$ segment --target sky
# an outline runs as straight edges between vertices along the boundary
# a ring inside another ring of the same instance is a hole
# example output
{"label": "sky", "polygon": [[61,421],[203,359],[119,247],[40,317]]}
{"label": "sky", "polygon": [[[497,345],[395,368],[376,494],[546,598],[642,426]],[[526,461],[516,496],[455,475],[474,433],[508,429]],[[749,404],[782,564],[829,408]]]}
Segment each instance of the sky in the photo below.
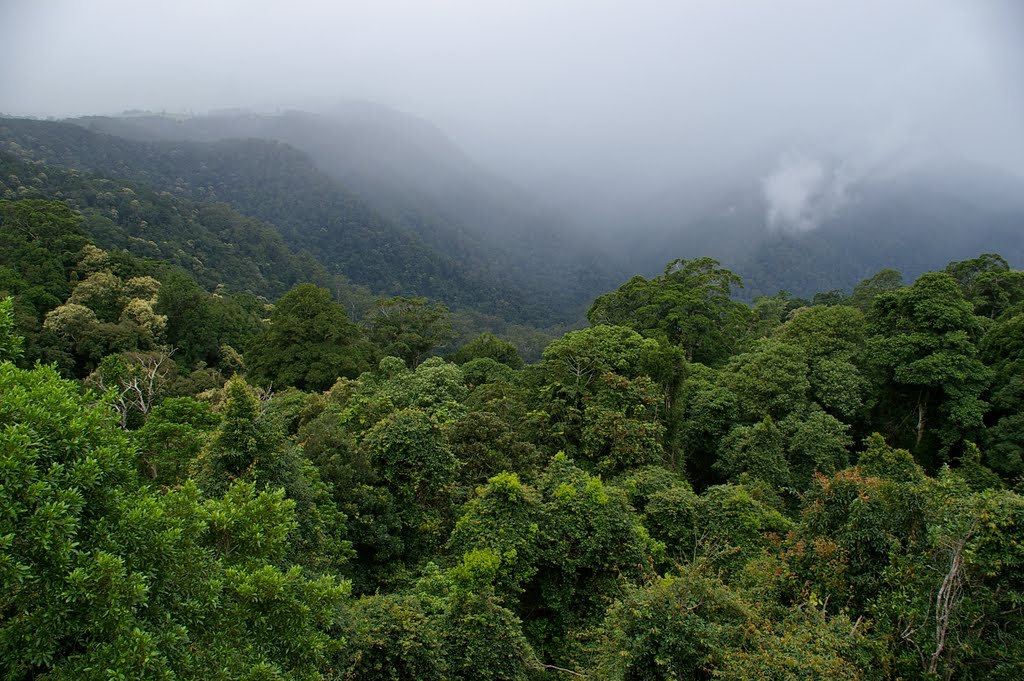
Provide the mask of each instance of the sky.
{"label": "sky", "polygon": [[11,115],[66,116],[138,109],[198,113],[225,107],[318,109],[346,99],[378,102],[432,121],[482,163],[534,189],[550,188],[583,199],[600,187],[603,196],[667,191],[692,179],[758,163],[765,200],[777,197],[775,220],[793,230],[808,224],[801,193],[841,202],[847,186],[886,159],[910,149],[926,154],[945,153],[1024,174],[1024,2],[1001,0],[377,0],[350,1],[180,0],[171,3],[130,0],[0,0],[0,112]]}

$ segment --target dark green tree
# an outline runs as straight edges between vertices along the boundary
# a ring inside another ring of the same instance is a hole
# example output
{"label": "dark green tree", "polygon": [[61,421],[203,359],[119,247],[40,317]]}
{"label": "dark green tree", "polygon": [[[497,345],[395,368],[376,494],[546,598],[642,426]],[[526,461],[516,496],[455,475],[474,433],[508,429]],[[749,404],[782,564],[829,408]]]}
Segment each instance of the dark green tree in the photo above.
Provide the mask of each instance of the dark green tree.
{"label": "dark green tree", "polygon": [[980,343],[981,357],[993,372],[993,381],[989,394],[992,410],[986,417],[987,427],[984,439],[984,457],[987,464],[1005,476],[1014,477],[1024,473],[1024,307],[1018,306],[993,322]]}
{"label": "dark green tree", "polygon": [[407,366],[413,367],[423,361],[431,351],[448,343],[454,336],[448,308],[441,304],[432,304],[425,298],[411,298],[395,297],[380,300],[368,311],[362,322],[368,337],[380,350],[382,354],[399,357],[405,361]]}
{"label": "dark green tree", "polygon": [[692,260],[675,260],[667,265],[664,274],[651,280],[635,277],[614,292],[601,295],[593,304],[588,312],[590,323],[628,326],[646,336],[656,338],[670,345],[683,347],[687,361],[715,364],[727,358],[737,347],[746,330],[750,314],[748,306],[731,299],[734,289],[742,288],[742,280],[710,257]]}
{"label": "dark green tree", "polygon": [[268,329],[251,342],[245,353],[246,364],[252,376],[257,381],[282,386],[292,386],[305,390],[326,390],[340,377],[354,378],[371,367],[372,350],[361,336],[357,327],[350,323],[342,307],[332,301],[329,291],[311,284],[301,284],[292,289],[277,302],[272,313]]}
{"label": "dark green tree", "polygon": [[219,423],[219,417],[212,412],[209,404],[187,397],[172,397],[164,400],[155,406],[147,417],[142,427],[131,433],[139,449],[139,472],[155,484],[172,486],[184,482],[187,477],[188,468],[201,452],[209,435]]}
{"label": "dark green tree", "polygon": [[402,409],[387,416],[368,431],[361,445],[368,454],[372,466],[392,499],[401,524],[401,538],[404,546],[403,557],[407,565],[414,565],[436,551],[445,542],[454,521],[454,493],[456,489],[458,462],[439,428],[424,411],[416,409]]}
{"label": "dark green tree", "polygon": [[155,311],[166,316],[166,339],[168,344],[177,349],[180,360],[183,364],[191,366],[199,361],[215,363],[218,347],[215,322],[209,295],[187,274],[181,271],[172,273],[165,278],[158,292]]}
{"label": "dark green tree", "polygon": [[490,332],[484,332],[456,350],[455,352],[448,356],[450,360],[460,365],[464,364],[472,360],[482,358],[490,358],[513,369],[521,369],[524,364],[514,344],[507,341],[502,340]]}
{"label": "dark green tree", "polygon": [[895,291],[903,287],[903,276],[899,271],[889,268],[880,271],[856,285],[850,298],[849,304],[865,313],[871,310],[875,298],[882,293]]}
{"label": "dark green tree", "polygon": [[[971,304],[965,300],[956,282],[946,273],[934,272],[923,275],[911,286],[879,295],[875,300],[872,312],[874,335],[868,343],[871,359],[884,373],[883,417],[899,444],[915,447],[922,460],[931,465],[934,451],[948,452],[965,437],[975,438],[989,407],[981,398],[991,379],[991,372],[978,357],[977,343],[983,330]],[[912,423],[909,434],[903,423]]]}
{"label": "dark green tree", "polygon": [[944,269],[959,285],[965,298],[974,305],[975,314],[990,319],[994,319],[1024,299],[1024,272],[1011,270],[1006,260],[1001,255],[988,253],[973,259],[951,263]]}
{"label": "dark green tree", "polygon": [[8,361],[13,362],[19,359],[23,353],[24,343],[24,338],[16,334],[15,330],[13,298],[0,299],[0,362]]}

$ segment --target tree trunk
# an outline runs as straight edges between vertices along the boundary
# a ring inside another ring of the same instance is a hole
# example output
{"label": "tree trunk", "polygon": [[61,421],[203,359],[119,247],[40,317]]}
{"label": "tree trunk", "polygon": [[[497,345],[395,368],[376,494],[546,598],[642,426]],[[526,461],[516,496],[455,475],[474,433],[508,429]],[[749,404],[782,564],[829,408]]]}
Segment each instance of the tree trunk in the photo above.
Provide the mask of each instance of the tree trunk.
{"label": "tree trunk", "polygon": [[926,423],[927,399],[927,394],[922,395],[920,393],[917,405],[918,416],[918,420],[916,428],[916,444],[920,445],[924,435]]}
{"label": "tree trunk", "polygon": [[936,628],[935,635],[935,650],[931,657],[927,670],[930,674],[935,675],[941,658],[946,649],[946,643],[956,610],[959,604],[962,591],[963,565],[962,554],[969,537],[969,533],[955,542],[951,548],[950,565],[936,596],[935,609]]}

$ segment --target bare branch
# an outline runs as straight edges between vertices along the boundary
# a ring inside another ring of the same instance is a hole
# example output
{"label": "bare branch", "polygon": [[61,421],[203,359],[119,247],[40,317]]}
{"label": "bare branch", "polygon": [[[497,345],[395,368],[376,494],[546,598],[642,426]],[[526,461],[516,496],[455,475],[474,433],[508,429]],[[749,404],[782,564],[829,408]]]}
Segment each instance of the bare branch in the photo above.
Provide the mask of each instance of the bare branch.
{"label": "bare branch", "polygon": [[559,671],[578,677],[582,678],[586,678],[585,675],[575,671],[555,666],[556,665],[544,664],[542,663],[542,667],[547,670],[548,669]]}

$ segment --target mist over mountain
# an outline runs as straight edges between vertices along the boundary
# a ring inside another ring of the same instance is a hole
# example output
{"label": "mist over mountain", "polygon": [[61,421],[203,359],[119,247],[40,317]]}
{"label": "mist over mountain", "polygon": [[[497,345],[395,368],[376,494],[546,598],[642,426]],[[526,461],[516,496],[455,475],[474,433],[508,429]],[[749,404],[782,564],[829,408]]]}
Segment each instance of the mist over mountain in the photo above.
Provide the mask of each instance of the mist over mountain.
{"label": "mist over mountain", "polygon": [[707,178],[676,191],[643,198],[622,213],[619,220],[633,219],[645,239],[621,238],[616,230],[609,231],[609,248],[627,254],[630,269],[647,274],[658,272],[667,250],[689,258],[696,254],[713,256],[744,277],[747,295],[772,294],[781,289],[803,297],[829,289],[846,289],[883,268],[900,269],[909,279],[973,252],[999,252],[1017,267],[1024,261],[1024,179],[1003,169],[954,158],[925,157],[901,151],[869,167],[856,168],[827,154],[785,153],[758,168],[756,163],[746,177]]}
{"label": "mist over mountain", "polygon": [[[444,266],[410,279],[409,289],[439,296],[441,271],[461,280],[452,291],[494,289],[485,296],[505,313],[534,318],[577,318],[589,298],[636,273],[653,274],[674,258],[716,257],[747,279],[746,296],[783,289],[805,296],[822,287],[848,287],[885,265],[913,275],[980,252],[999,251],[1018,264],[1021,179],[1024,175],[1024,61],[1020,5],[1007,0],[820,3],[802,0],[755,4],[647,1],[634,4],[567,2],[334,3],[298,2],[283,6],[189,2],[147,10],[121,0],[98,4],[4,6],[0,32],[0,110],[10,115],[57,117],[114,137],[155,146],[148,162],[92,167],[99,172],[144,180],[161,149],[177,149],[201,167],[200,154],[183,146],[253,139],[284,143],[304,156],[302,174],[320,188],[307,193],[265,168],[262,188],[243,197],[224,179],[214,192],[197,193],[198,170],[182,190],[199,200],[222,200],[286,230],[297,247],[308,248],[375,287],[380,268],[350,248],[332,251],[302,227],[327,220],[321,189],[328,186],[378,231],[411,235]],[[300,220],[257,195],[291,196],[319,218]],[[221,146],[218,172],[235,176]],[[187,51],[151,36],[176,35]]]}
{"label": "mist over mountain", "polygon": [[[523,219],[518,233],[500,220],[471,221],[441,214],[413,181],[401,186],[376,185],[376,192],[357,182],[352,189],[324,169],[344,167],[342,126],[317,116],[295,113],[283,117],[223,116],[178,120],[158,116],[86,119],[91,130],[67,123],[10,119],[0,121],[0,135],[10,151],[38,161],[87,170],[140,183],[197,202],[225,202],[276,227],[290,246],[313,253],[324,266],[379,294],[426,295],[460,309],[472,309],[510,321],[548,324],[577,318],[592,298],[622,277],[597,250],[575,244],[558,246],[558,234],[549,227],[535,230]],[[389,149],[421,154],[422,164],[433,163],[433,172],[419,175],[437,180],[449,159],[393,140],[380,156],[381,165],[394,162]],[[471,195],[478,205],[491,201],[490,212],[508,220],[521,205],[506,198],[504,206],[483,191]],[[319,150],[320,163],[299,149],[276,140],[283,136],[316,150],[315,139],[330,139],[335,155]],[[101,128],[126,134],[127,138],[96,131]],[[443,204],[459,209],[464,203],[450,199]],[[401,201],[405,207],[400,214],[393,206]],[[452,172],[447,184],[458,181]]]}
{"label": "mist over mountain", "polygon": [[318,167],[396,222],[422,235],[427,241],[450,251],[466,240],[472,244],[452,254],[470,258],[469,249],[495,247],[513,254],[519,259],[517,266],[539,276],[553,267],[576,269],[602,256],[578,240],[568,243],[577,234],[568,218],[509,181],[475,163],[454,142],[428,121],[383,106],[361,102],[339,105],[319,114],[297,111],[275,114],[225,112],[199,117],[173,118],[164,116],[88,117],[73,121],[88,128],[128,138],[149,141],[213,141],[244,138],[270,139],[284,142],[308,154]]}
{"label": "mist over mountain", "polygon": [[[783,290],[806,298],[823,290],[846,289],[883,268],[897,269],[910,279],[925,271],[983,252],[999,252],[1015,267],[1024,261],[1024,181],[1013,172],[918,145],[861,147],[845,157],[833,147],[751,155],[744,168],[688,181],[673,190],[613,198],[614,207],[585,229],[524,189],[481,167],[434,125],[379,105],[356,103],[318,114],[298,111],[274,114],[232,111],[200,116],[141,114],[81,117],[63,123],[5,120],[7,142],[28,157],[133,180],[198,201],[221,201],[279,227],[289,244],[315,253],[325,265],[376,291],[426,295],[516,321],[568,322],[595,296],[636,273],[655,275],[669,258],[714,257],[744,278],[747,298]],[[402,261],[434,261],[433,274],[414,274]],[[376,264],[373,253],[387,253],[390,265]]]}

